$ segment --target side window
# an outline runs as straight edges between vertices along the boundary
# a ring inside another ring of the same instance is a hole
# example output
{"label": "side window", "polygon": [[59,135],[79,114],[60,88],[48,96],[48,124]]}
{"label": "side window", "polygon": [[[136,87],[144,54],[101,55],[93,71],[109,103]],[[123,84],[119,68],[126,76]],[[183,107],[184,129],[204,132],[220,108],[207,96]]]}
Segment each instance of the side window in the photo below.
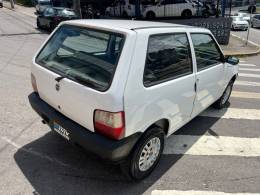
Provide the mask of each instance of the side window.
{"label": "side window", "polygon": [[191,37],[193,42],[196,58],[198,71],[202,70],[217,64],[221,63],[223,56],[219,49],[219,48],[214,39],[208,34],[191,34]]}
{"label": "side window", "polygon": [[189,44],[187,36],[185,33],[180,33],[178,34],[174,34],[154,35],[149,38],[148,48],[145,67],[144,72],[144,76],[143,81],[145,86],[149,86],[153,85],[192,73],[192,63]]}

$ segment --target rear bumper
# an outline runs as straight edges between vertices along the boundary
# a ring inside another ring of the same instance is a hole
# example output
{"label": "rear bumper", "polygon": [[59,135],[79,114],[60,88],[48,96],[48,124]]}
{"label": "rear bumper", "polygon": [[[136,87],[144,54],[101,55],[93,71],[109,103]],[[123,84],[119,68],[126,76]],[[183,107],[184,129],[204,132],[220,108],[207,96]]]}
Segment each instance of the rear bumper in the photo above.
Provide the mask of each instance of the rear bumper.
{"label": "rear bumper", "polygon": [[132,149],[140,137],[142,133],[137,133],[130,136],[121,140],[112,140],[105,137],[96,133],[90,131],[68,118],[57,111],[41,99],[37,93],[33,93],[29,95],[29,101],[32,107],[43,119],[53,130],[53,121],[57,122],[60,125],[69,132],[70,142],[79,144],[81,146],[85,149],[93,153],[106,160],[111,161],[114,163],[117,163],[125,159],[130,153]]}

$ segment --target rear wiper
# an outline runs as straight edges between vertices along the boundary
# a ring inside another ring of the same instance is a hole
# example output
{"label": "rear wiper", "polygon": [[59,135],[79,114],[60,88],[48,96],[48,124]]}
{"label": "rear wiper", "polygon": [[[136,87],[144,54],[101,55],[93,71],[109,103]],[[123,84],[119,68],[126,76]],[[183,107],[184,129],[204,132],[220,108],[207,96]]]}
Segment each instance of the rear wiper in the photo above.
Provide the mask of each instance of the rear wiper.
{"label": "rear wiper", "polygon": [[58,76],[60,77],[55,78],[55,81],[59,82],[63,79],[67,77],[64,75],[62,76]]}

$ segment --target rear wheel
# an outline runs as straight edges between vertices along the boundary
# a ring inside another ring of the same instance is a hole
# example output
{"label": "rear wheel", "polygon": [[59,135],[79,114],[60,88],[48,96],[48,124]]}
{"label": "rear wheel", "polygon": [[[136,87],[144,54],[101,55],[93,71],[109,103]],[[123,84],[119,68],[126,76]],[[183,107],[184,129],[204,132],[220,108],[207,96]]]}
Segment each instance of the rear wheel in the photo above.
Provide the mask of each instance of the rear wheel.
{"label": "rear wheel", "polygon": [[156,16],[154,12],[149,12],[146,14],[146,18],[152,20],[150,19],[154,19]]}
{"label": "rear wheel", "polygon": [[249,6],[248,8],[248,12],[251,13],[255,13],[256,11],[256,7],[254,6]]}
{"label": "rear wheel", "polygon": [[230,97],[232,90],[234,81],[233,83],[233,79],[232,81],[230,81],[221,97],[213,104],[213,107],[217,109],[221,109],[226,106]]}
{"label": "rear wheel", "polygon": [[143,137],[139,140],[132,153],[129,157],[125,162],[121,164],[121,168],[125,175],[129,178],[135,180],[140,180],[148,176],[154,169],[158,163],[160,159],[164,146],[164,135],[165,135],[162,129],[158,127],[153,127],[153,128],[143,135]]}
{"label": "rear wheel", "polygon": [[124,11],[122,15],[124,18],[127,18],[128,16],[127,12]]}
{"label": "rear wheel", "polygon": [[191,18],[192,14],[193,13],[189,10],[184,10],[181,15],[182,17],[187,19]]}

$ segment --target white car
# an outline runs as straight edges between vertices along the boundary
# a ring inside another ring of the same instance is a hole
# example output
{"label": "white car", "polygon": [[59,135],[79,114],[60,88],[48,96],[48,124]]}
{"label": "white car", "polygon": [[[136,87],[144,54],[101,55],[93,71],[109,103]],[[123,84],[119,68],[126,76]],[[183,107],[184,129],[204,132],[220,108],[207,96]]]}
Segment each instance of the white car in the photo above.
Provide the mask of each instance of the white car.
{"label": "white car", "polygon": [[158,163],[164,148],[164,139],[169,136],[213,104],[217,108],[223,108],[227,103],[238,74],[238,59],[233,57],[225,57],[211,32],[207,29],[164,23],[122,20],[74,20],[61,23],[43,45],[33,60],[31,71],[31,79],[34,92],[29,95],[29,100],[32,107],[49,127],[66,140],[79,145],[104,159],[120,164],[125,173],[135,180],[139,180],[149,175]]}
{"label": "white car", "polygon": [[51,7],[52,7],[52,4],[50,0],[38,0],[36,3],[36,7],[35,5],[36,11],[39,15],[40,14],[44,12],[46,8]]}
{"label": "white car", "polygon": [[250,21],[250,15],[246,13],[245,13],[237,12],[239,13],[236,13],[233,15],[237,17],[244,18],[242,19],[248,22]]}
{"label": "white car", "polygon": [[130,17],[134,17],[135,15],[135,0],[116,0],[113,4],[112,6],[106,8],[106,12],[105,10],[106,15],[111,16],[117,16]]}
{"label": "white car", "polygon": [[156,5],[150,6],[149,6],[142,11],[142,16],[148,19],[153,19],[157,17],[166,17],[181,16],[185,18],[189,18],[196,14],[197,13],[197,9],[196,9],[194,4],[190,1],[186,0],[160,0]]}
{"label": "white car", "polygon": [[3,0],[0,0],[0,8],[4,7],[3,6]]}
{"label": "white car", "polygon": [[248,29],[249,25],[249,23],[241,17],[232,17],[233,20],[232,21],[231,29],[234,30],[244,30],[246,31]]}

